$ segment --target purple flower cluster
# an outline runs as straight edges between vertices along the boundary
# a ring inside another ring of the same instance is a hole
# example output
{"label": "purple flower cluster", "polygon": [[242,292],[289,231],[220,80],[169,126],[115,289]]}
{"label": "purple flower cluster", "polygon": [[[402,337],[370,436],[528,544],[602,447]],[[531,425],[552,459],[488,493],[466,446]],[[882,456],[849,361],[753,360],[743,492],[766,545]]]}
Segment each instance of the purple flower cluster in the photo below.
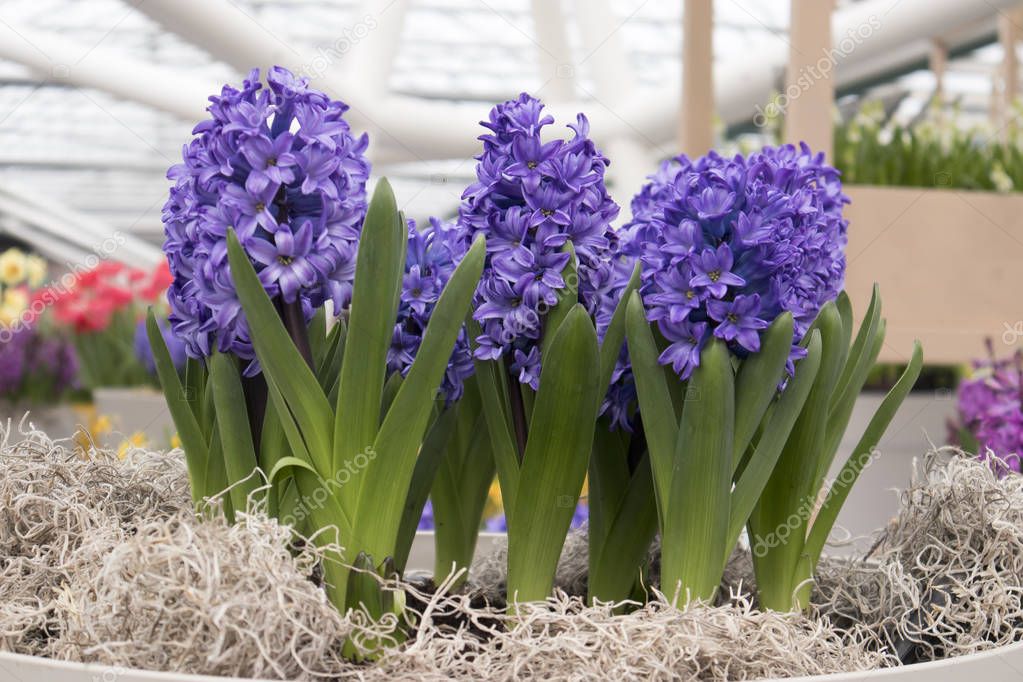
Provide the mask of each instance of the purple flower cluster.
{"label": "purple flower cluster", "polygon": [[475,317],[484,328],[477,340],[476,356],[481,359],[507,358],[520,382],[538,388],[541,356],[537,344],[543,333],[544,314],[558,302],[567,285],[562,274],[570,258],[565,245],[570,242],[578,258],[578,298],[595,316],[601,306],[601,292],[612,280],[611,256],[614,239],[610,224],[620,211],[605,189],[604,176],[608,162],[588,137],[588,120],[581,114],[570,128],[575,134],[570,140],[556,139],[544,142],[541,135],[543,127],[553,122],[540,101],[524,93],[519,98],[496,106],[482,125],[492,132],[481,136],[484,148],[477,165],[477,181],[464,191],[459,220],[468,241],[481,231],[487,236],[487,260],[477,295]]}
{"label": "purple flower cluster", "polygon": [[958,389],[958,409],[961,425],[976,439],[980,458],[986,458],[991,453],[1001,461],[998,466],[999,470],[1009,469],[1016,472],[1021,470],[1021,456],[1023,452],[1023,355],[1017,353],[1013,358],[1003,359],[990,358],[974,362],[974,371],[970,378],[961,382]]}
{"label": "purple flower cluster", "polygon": [[[156,377],[157,373],[155,361],[149,340],[145,319],[141,319],[136,326],[133,344],[135,355],[151,376]],[[187,355],[184,341],[174,334],[168,321],[164,319],[158,319],[158,325],[172,361],[179,373],[184,371]]]}
{"label": "purple flower cluster", "polygon": [[59,400],[68,391],[76,387],[78,368],[77,358],[70,343],[61,338],[42,335],[34,326],[23,326],[0,340],[0,398],[8,400],[27,399],[38,402],[53,402]]}
{"label": "purple flower cluster", "polygon": [[[403,376],[407,374],[418,352],[424,333],[437,301],[459,262],[466,252],[466,243],[456,225],[431,218],[430,225],[422,230],[418,230],[414,221],[409,221],[408,246],[397,320],[388,354],[388,373],[400,372]],[[474,371],[472,356],[464,326],[459,334],[440,389],[449,403],[459,399],[463,392],[463,383]]]}
{"label": "purple flower cluster", "polygon": [[[226,240],[228,229],[235,229],[269,295],[289,304],[300,303],[307,317],[328,299],[340,310],[350,297],[358,239],[366,209],[365,185],[370,167],[365,155],[367,137],[354,138],[343,116],[347,106],[308,86],[307,81],[278,66],[267,72],[267,89],[260,82],[259,70],[252,71],[240,90],[226,85],[219,96],[210,96],[210,118],[196,125],[193,139],[183,150],[183,163],[172,167],[167,176],[176,182],[162,211],[166,237],[164,248],[174,280],[168,293],[171,327],[185,342],[188,355],[198,358],[209,356],[214,348],[252,360],[254,356],[248,328],[228,270]],[[259,367],[252,361],[246,373],[256,373]]]}
{"label": "purple flower cluster", "polygon": [[669,345],[659,358],[685,380],[699,364],[701,349],[713,336],[727,341],[730,349],[740,358],[760,350],[760,333],[784,310],[794,314],[795,330],[789,364],[806,352],[797,345],[825,303],[837,297],[844,280],[847,221],[841,215],[848,198],[843,194],[838,172],[804,144],[798,149],[792,146],[769,147],[747,157],[724,158],[713,152],[693,162],[683,155],[665,163],[632,202],[633,220],[627,227],[622,251],[642,261],[642,293],[648,319],[655,322]]}

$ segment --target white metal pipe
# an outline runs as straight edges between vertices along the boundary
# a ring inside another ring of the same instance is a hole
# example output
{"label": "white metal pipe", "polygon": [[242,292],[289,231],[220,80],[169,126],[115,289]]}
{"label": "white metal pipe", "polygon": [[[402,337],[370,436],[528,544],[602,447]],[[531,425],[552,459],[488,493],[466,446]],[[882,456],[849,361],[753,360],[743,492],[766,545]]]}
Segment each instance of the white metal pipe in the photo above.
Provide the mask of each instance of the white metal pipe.
{"label": "white metal pipe", "polygon": [[130,264],[152,266],[162,258],[161,249],[129,233],[113,229],[90,216],[75,211],[49,199],[43,199],[22,188],[12,188],[8,183],[0,187],[0,214],[4,214],[29,225],[43,234],[51,235],[78,247],[84,252],[109,251],[108,257]]}
{"label": "white metal pipe", "polygon": [[554,0],[530,0],[532,16],[536,38],[536,51],[539,67],[539,76],[543,95],[552,102],[569,100],[575,96],[575,69],[567,37],[567,24],[561,2]]}
{"label": "white metal pipe", "polygon": [[[608,0],[575,0],[575,13],[583,43],[583,54],[578,66],[585,66],[593,79],[596,89],[594,95],[603,105],[617,111],[625,103],[634,98],[636,87],[636,77],[630,65],[621,30],[624,17],[619,17],[611,8]],[[625,133],[622,121],[618,121],[606,134]]]}
{"label": "white metal pipe", "polygon": [[63,36],[32,30],[23,26],[14,27],[8,22],[0,22],[0,57],[27,66],[45,81],[94,88],[128,100],[136,101],[190,120],[197,119],[203,115],[208,95],[213,92],[213,84],[173,69],[144,62],[133,55],[124,54],[99,45],[93,47],[75,43]]}

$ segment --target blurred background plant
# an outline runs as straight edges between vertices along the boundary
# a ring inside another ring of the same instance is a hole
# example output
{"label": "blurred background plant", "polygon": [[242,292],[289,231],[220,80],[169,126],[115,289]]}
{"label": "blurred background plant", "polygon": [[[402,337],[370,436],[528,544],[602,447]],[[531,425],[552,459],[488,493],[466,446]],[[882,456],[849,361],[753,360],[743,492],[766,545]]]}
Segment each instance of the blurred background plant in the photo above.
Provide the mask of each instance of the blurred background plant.
{"label": "blurred background plant", "polygon": [[[1011,126],[1001,133],[987,128],[963,126],[954,108],[950,115],[929,107],[919,118],[907,123],[897,123],[888,115],[882,102],[876,100],[865,103],[854,115],[836,125],[834,159],[845,183],[887,186],[904,186],[993,191],[1002,193],[1017,192],[1016,184],[1023,175],[1023,132]],[[1013,118],[1023,112],[1023,105],[1016,103]]]}
{"label": "blurred background plant", "polygon": [[0,400],[21,405],[28,404],[34,406],[57,403],[67,398],[76,387],[77,363],[74,351],[67,340],[53,330],[38,325],[29,307],[34,293],[47,279],[47,265],[44,259],[14,246],[0,253]]}
{"label": "blurred background plant", "polygon": [[145,350],[136,348],[136,330],[147,306],[165,307],[165,292],[171,280],[165,263],[150,271],[129,267],[113,261],[105,261],[93,268],[73,275],[70,285],[46,289],[36,293],[49,306],[54,326],[67,332],[72,339],[79,358],[81,384],[89,390],[107,386],[155,386],[155,378],[147,368]]}
{"label": "blurred background plant", "polygon": [[974,361],[971,374],[959,384],[957,397],[958,421],[951,423],[949,440],[960,445],[966,451],[977,454],[982,459],[991,459],[993,467],[1002,475],[1021,471],[1020,455],[1023,451],[1023,351],[1017,350],[1011,357],[999,358],[995,356],[993,344],[988,340],[988,356]]}

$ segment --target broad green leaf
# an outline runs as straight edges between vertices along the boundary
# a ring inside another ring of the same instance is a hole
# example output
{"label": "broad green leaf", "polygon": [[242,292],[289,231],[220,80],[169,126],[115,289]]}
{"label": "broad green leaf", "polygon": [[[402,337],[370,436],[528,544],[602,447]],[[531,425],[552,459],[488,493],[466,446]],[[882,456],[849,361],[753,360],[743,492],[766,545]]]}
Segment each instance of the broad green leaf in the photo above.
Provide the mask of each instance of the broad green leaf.
{"label": "broad green leaf", "polygon": [[404,500],[412,477],[417,453],[422,442],[437,392],[481,274],[485,255],[485,242],[481,236],[477,238],[448,281],[432,313],[416,357],[387,414],[372,445],[376,458],[362,474],[357,507],[357,516],[360,547],[374,556],[384,557],[393,556],[403,506],[395,500]]}
{"label": "broad green leaf", "polygon": [[153,312],[151,308],[147,315],[147,333],[152,350],[155,364],[169,410],[186,454],[186,463],[191,484],[193,501],[198,503],[207,492],[204,472],[209,454],[206,439],[197,421],[193,407],[196,397],[189,394],[182,385]]}
{"label": "broad green leaf", "polygon": [[860,473],[874,455],[874,451],[903,401],[918,379],[923,363],[922,347],[917,340],[909,364],[898,381],[882,402],[828,493],[814,523],[807,542],[806,551],[810,557],[812,566],[815,566],[839,513]]}
{"label": "broad green leaf", "polygon": [[268,383],[275,384],[300,429],[312,461],[319,471],[330,471],[331,435],[330,428],[333,422],[333,413],[315,376],[295,346],[233,230],[228,233],[228,254],[232,278],[248,322],[251,340]]}
{"label": "broad green leaf", "polygon": [[832,411],[843,401],[845,394],[851,391],[858,394],[860,389],[855,385],[854,378],[870,370],[869,352],[877,331],[881,313],[881,302],[878,285],[874,283],[870,303],[849,352],[839,379],[836,385],[836,393],[831,397]]}
{"label": "broad green leaf", "polygon": [[[395,198],[387,179],[381,179],[372,197],[361,233],[348,329],[355,331],[347,337],[336,406],[333,461],[335,469],[372,446],[378,434],[382,393],[385,379],[387,354],[392,338],[406,255],[407,228],[399,219]],[[362,479],[351,487],[351,501],[359,498]]]}
{"label": "broad green leaf", "polygon": [[468,568],[472,562],[484,509],[495,471],[489,434],[474,376],[466,380],[464,393],[459,402],[456,427],[449,446],[445,452],[430,495],[432,501],[435,526],[435,579],[450,575],[452,568]]}
{"label": "broad green leaf", "polygon": [[626,327],[630,358],[635,379],[639,405],[649,452],[659,513],[662,525],[667,514],[675,456],[675,451],[679,427],[668,385],[668,378],[658,362],[659,353],[638,292],[631,293],[627,309]]}
{"label": "broad green leaf", "polygon": [[616,307],[608,327],[605,331],[600,348],[600,386],[605,388],[610,385],[612,375],[626,337],[626,326],[627,306],[633,292],[638,290],[640,282],[640,264],[637,263]]}
{"label": "broad green leaf", "polygon": [[563,245],[562,251],[569,253],[569,261],[561,273],[565,286],[557,292],[558,296],[558,301],[550,310],[544,321],[544,334],[542,342],[543,358],[546,358],[549,347],[560,325],[578,302],[578,281],[576,252],[570,240]]}
{"label": "broad green leaf", "polygon": [[[210,498],[220,495],[228,486],[225,464],[222,449],[222,445],[217,426],[217,419],[214,415],[208,448],[209,456],[205,464],[204,471],[205,488],[203,495]],[[230,496],[221,496],[224,514],[229,523],[234,523],[234,507]]]}
{"label": "broad green leaf", "polygon": [[508,577],[509,601],[525,602],[545,599],[550,592],[556,567],[572,518],[585,476],[592,443],[599,392],[597,367],[598,357],[596,333],[585,309],[579,304],[568,315],[551,342],[546,361],[542,370],[533,418],[530,424],[530,437],[522,464],[517,503],[509,520]]}
{"label": "broad green leaf", "polygon": [[404,573],[408,558],[421,517],[442,460],[451,443],[459,407],[457,403],[445,409],[442,409],[428,430],[415,464],[400,523],[394,557],[395,565],[400,573]]}
{"label": "broad green leaf", "polygon": [[680,584],[679,600],[682,604],[691,599],[712,599],[720,583],[722,570],[719,558],[724,553],[729,522],[735,406],[734,374],[728,349],[724,340],[712,339],[703,350],[699,366],[694,371],[690,381],[693,397],[684,410],[678,434],[668,511],[662,531],[662,554],[661,563],[662,589],[670,599]]}
{"label": "broad green leaf", "polygon": [[231,497],[235,510],[247,510],[249,496],[263,483],[254,472],[258,466],[237,360],[220,352],[214,352],[210,359],[210,382],[213,387],[213,395],[222,450],[228,482],[231,487]]}
{"label": "broad green leaf", "polygon": [[309,463],[302,459],[291,456],[288,456],[278,459],[272,470],[268,473],[268,481],[275,482],[280,475],[289,469],[296,468],[302,468],[318,476],[317,472]]}
{"label": "broad green leaf", "polygon": [[[502,494],[502,499],[506,513],[510,515],[515,505],[519,476],[519,460],[509,415],[509,411],[505,404],[505,396],[501,374],[503,370],[499,362],[495,360],[480,360],[474,356],[473,360],[477,385],[480,393],[481,402],[491,440],[491,445]],[[480,325],[470,318],[467,322],[471,346],[475,352],[475,339],[481,332]]]}
{"label": "broad green leaf", "polygon": [[589,465],[588,486],[588,510],[589,518],[587,530],[591,558],[597,556],[593,548],[602,546],[608,528],[630,483],[631,476],[628,458],[630,445],[633,439],[641,438],[640,426],[632,435],[623,429],[611,430],[611,424],[607,418],[598,419]]}
{"label": "broad green leaf", "polygon": [[777,393],[777,387],[784,377],[785,367],[793,342],[793,317],[788,311],[777,318],[762,335],[760,351],[742,360],[735,379],[735,425],[733,463],[733,472],[737,467],[767,409]]}
{"label": "broad green leaf", "polygon": [[766,415],[762,433],[742,474],[736,481],[732,494],[727,547],[723,559],[726,563],[733,547],[769,480],[784,446],[801,411],[816,377],[821,361],[821,348],[820,331],[812,330],[807,348],[808,356],[796,362],[794,375],[789,381],[778,401]]}
{"label": "broad green leaf", "polygon": [[839,363],[843,356],[844,333],[840,315],[834,303],[828,303],[822,309],[810,331],[819,329],[822,349],[821,363],[809,395],[784,447],[773,472],[750,519],[750,543],[755,547],[767,537],[784,527],[789,532],[784,539],[780,535],[763,555],[753,552],[761,601],[765,607],[786,612],[792,608],[795,568],[804,545],[807,519],[815,503],[817,470],[825,442],[829,402],[841,368]]}
{"label": "broad green leaf", "polygon": [[[653,482],[648,455],[644,455],[633,475],[625,480],[626,486],[621,497],[606,522],[607,529],[596,547],[591,543],[590,572],[588,578],[588,599],[619,602],[628,597],[639,576],[640,569],[646,558],[658,527],[656,504],[653,493]],[[591,480],[590,495],[591,516],[593,508],[593,490]]]}
{"label": "broad green leaf", "polygon": [[327,348],[326,311],[326,307],[321,307],[315,312],[313,317],[308,326],[307,333],[313,360],[313,365],[318,368],[322,365]]}

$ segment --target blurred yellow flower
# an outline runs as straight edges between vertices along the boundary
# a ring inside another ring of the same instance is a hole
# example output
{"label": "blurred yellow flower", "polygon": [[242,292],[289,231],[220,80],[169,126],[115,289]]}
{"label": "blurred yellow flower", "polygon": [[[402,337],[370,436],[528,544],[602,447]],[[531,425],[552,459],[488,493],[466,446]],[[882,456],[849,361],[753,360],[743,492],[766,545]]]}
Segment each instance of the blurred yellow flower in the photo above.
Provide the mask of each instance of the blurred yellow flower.
{"label": "blurred yellow flower", "polygon": [[89,430],[92,435],[96,437],[109,433],[112,429],[112,423],[110,417],[106,415],[98,415],[91,424]]}
{"label": "blurred yellow flower", "polygon": [[0,283],[10,286],[14,286],[23,282],[27,273],[27,268],[26,257],[19,249],[11,248],[0,254]]}
{"label": "blurred yellow flower", "polygon": [[7,327],[13,327],[22,314],[22,309],[12,306],[5,303],[0,306],[0,326]]}
{"label": "blurred yellow flower", "polygon": [[14,308],[20,312],[25,310],[28,306],[29,302],[29,296],[27,291],[23,288],[10,288],[5,291],[3,303],[4,306]]}
{"label": "blurred yellow flower", "polygon": [[174,433],[170,440],[170,445],[172,449],[177,449],[182,447],[182,443],[179,434]]}
{"label": "blurred yellow flower", "polygon": [[39,256],[35,255],[31,255],[26,258],[26,265],[27,279],[29,286],[34,289],[38,288],[44,284],[47,278],[47,273],[48,269],[46,260]]}
{"label": "blurred yellow flower", "polygon": [[144,432],[136,432],[129,438],[121,443],[118,449],[117,454],[119,459],[124,459],[130,450],[137,448],[146,447],[148,440]]}

